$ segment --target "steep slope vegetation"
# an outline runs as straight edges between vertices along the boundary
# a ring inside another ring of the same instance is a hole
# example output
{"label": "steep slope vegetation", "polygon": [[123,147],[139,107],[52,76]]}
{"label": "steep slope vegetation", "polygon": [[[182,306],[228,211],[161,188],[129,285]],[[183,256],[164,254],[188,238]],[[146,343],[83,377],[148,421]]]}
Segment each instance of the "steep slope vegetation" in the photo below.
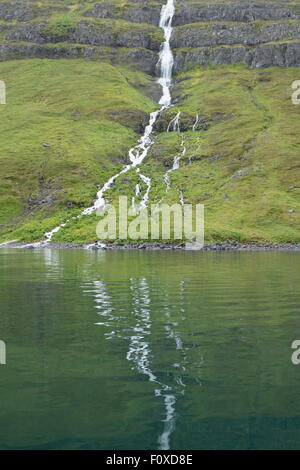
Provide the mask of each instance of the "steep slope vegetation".
{"label": "steep slope vegetation", "polygon": [[[155,109],[159,90],[154,81],[162,32],[158,26],[162,2],[106,1],[101,2],[55,1],[0,2],[0,79],[7,83],[7,106],[1,106],[0,204],[0,239],[35,240],[62,221],[72,219],[52,240],[84,242],[95,239],[96,215],[71,219],[93,202],[98,188],[128,161],[128,149],[137,141],[147,122],[148,113]],[[206,208],[206,240],[259,241],[300,241],[299,124],[300,107],[291,104],[292,83],[300,78],[300,2],[278,1],[251,2],[235,1],[193,2],[177,0],[172,43],[175,58],[173,95],[175,106],[162,115],[156,126],[155,142],[142,168],[143,173],[153,178],[149,202],[178,202],[181,196],[185,202],[203,202]],[[117,201],[119,194],[133,196],[138,179],[136,173],[132,171],[118,179],[107,195],[108,200]],[[180,132],[167,132],[168,124],[180,110]],[[179,170],[169,173],[170,190],[166,192],[165,173],[172,168],[175,156],[180,156]]]}
{"label": "steep slope vegetation", "polygon": [[61,217],[78,212],[94,198],[98,186],[102,184],[115,169],[122,166],[127,160],[128,148],[135,143],[147,122],[149,112],[155,109],[155,104],[141,92],[147,85],[145,76],[141,73],[103,63],[62,60],[58,63],[54,61],[33,59],[26,61],[11,61],[1,64],[1,77],[7,84],[7,105],[0,107],[1,116],[0,201],[0,221],[4,234],[16,224],[32,219],[28,231],[22,232],[24,237],[40,237],[45,228],[49,229],[61,219],[57,218],[48,220],[39,228],[38,221],[59,212]]}

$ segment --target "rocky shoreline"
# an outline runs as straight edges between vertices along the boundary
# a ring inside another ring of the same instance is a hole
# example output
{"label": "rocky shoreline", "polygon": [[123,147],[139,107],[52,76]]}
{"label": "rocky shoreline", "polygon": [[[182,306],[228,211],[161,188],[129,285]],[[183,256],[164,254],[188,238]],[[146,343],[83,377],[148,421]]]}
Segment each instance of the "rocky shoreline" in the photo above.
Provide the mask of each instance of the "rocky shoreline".
{"label": "rocky shoreline", "polygon": [[166,243],[162,242],[144,243],[134,243],[126,244],[110,243],[104,244],[99,242],[91,243],[78,244],[70,242],[63,242],[39,243],[33,242],[31,243],[14,243],[0,244],[0,248],[46,249],[86,249],[94,251],[115,250],[148,250],[179,251],[177,250],[186,251],[255,251],[300,251],[300,243],[295,244],[291,243],[272,243],[268,242],[262,243],[245,243],[229,242],[206,244],[201,248],[197,243]]}

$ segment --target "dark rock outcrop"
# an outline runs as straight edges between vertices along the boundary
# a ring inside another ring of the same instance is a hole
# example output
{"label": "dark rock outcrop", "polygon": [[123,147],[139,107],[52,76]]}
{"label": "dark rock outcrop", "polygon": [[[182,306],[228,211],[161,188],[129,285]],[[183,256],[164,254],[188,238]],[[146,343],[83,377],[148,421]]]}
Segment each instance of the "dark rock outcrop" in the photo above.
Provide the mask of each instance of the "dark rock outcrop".
{"label": "dark rock outcrop", "polygon": [[159,25],[159,21],[161,8],[161,5],[157,4],[157,6],[153,5],[145,5],[142,1],[140,6],[135,3],[133,6],[126,4],[122,9],[116,5],[109,4],[107,1],[102,3],[97,3],[93,8],[88,10],[84,12],[83,16],[94,18],[121,18],[125,20],[130,21],[133,23],[144,23],[151,24],[157,26]]}
{"label": "dark rock outcrop", "polygon": [[203,48],[195,49],[189,52],[182,51],[178,50],[175,54],[174,72],[176,73],[182,70],[188,70],[196,65],[206,66],[211,63],[217,65],[233,64],[241,62],[250,67],[260,68],[272,66],[300,67],[300,44],[291,42],[289,43],[260,45],[254,48],[242,46],[227,47],[223,46],[214,48]]}
{"label": "dark rock outcrop", "polygon": [[128,50],[130,51],[125,53],[123,57],[125,63],[128,62],[135,65],[138,68],[142,70],[147,73],[154,75],[156,71],[157,59],[157,54],[147,49],[137,48]]}
{"label": "dark rock outcrop", "polygon": [[129,63],[133,66],[138,68],[148,74],[154,75],[156,66],[157,57],[156,53],[146,49],[138,48],[129,49],[129,52],[123,49],[118,48],[114,49],[109,49],[98,46],[70,45],[33,44],[5,43],[0,46],[0,61],[15,59],[34,58],[47,58],[51,59],[72,58],[81,58],[90,59],[95,58],[101,60],[107,60],[114,64],[118,64],[122,63],[127,64]]}
{"label": "dark rock outcrop", "polygon": [[143,133],[145,128],[149,121],[149,116],[148,114],[136,109],[117,109],[119,110],[108,112],[108,119],[116,122],[126,127],[133,129],[136,133],[141,134]]}
{"label": "dark rock outcrop", "polygon": [[297,9],[295,9],[291,6],[285,6],[279,3],[271,3],[267,2],[259,3],[249,1],[245,2],[240,1],[236,3],[212,4],[213,5],[197,3],[181,3],[177,5],[176,12],[173,23],[176,26],[198,22],[217,22],[221,21],[238,22],[266,21],[271,20],[296,19],[300,17]]}
{"label": "dark rock outcrop", "polygon": [[141,29],[122,32],[114,29],[110,24],[95,25],[84,20],[79,22],[73,27],[59,34],[53,32],[47,23],[28,23],[20,26],[12,31],[6,36],[6,40],[11,41],[23,41],[41,44],[51,43],[66,42],[81,44],[94,45],[108,47],[125,47],[129,48],[138,47],[142,47],[150,50],[154,50],[158,51],[160,47],[160,41],[153,38],[154,31],[150,29],[143,31]]}
{"label": "dark rock outcrop", "polygon": [[256,45],[269,42],[300,39],[300,22],[288,23],[290,22],[281,22],[279,23],[264,24],[250,23],[240,23],[234,24],[218,23],[209,25],[200,24],[175,28],[171,41],[172,48],[195,47],[241,44],[248,45]]}
{"label": "dark rock outcrop", "polygon": [[34,18],[36,15],[33,9],[28,4],[20,2],[14,2],[10,3],[0,3],[0,20],[5,21],[28,21]]}
{"label": "dark rock outcrop", "polygon": [[102,18],[112,18],[116,16],[118,11],[115,6],[107,2],[103,2],[98,4],[97,4],[91,9],[86,11],[86,12],[82,15],[87,17]]}
{"label": "dark rock outcrop", "polygon": [[144,5],[140,7],[132,7],[127,11],[122,14],[122,18],[136,23],[144,23],[151,24],[156,26],[160,25],[159,24],[160,19],[161,5],[155,6]]}
{"label": "dark rock outcrop", "polygon": [[128,21],[135,23],[144,23],[151,24],[157,26],[159,25],[161,6],[159,4],[156,6],[146,4],[129,6],[127,3],[123,9],[115,5],[109,4],[108,2],[104,2],[95,5],[92,9],[87,10],[83,15],[87,17],[100,18],[121,18]]}

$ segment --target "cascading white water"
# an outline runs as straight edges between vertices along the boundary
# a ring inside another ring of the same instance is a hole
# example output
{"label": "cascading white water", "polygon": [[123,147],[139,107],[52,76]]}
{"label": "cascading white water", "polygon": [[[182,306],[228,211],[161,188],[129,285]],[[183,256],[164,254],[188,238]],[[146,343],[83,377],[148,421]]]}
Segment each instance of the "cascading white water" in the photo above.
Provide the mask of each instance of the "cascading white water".
{"label": "cascading white water", "polygon": [[196,128],[199,121],[199,114],[197,114],[195,122],[192,129],[194,131],[196,131]]}
{"label": "cascading white water", "polygon": [[137,207],[136,209],[135,199],[140,193],[140,186],[138,183],[135,188],[135,196],[132,197],[132,208],[134,213],[137,213]]}
{"label": "cascading white water", "polygon": [[140,209],[143,209],[147,207],[149,197],[149,193],[151,188],[151,179],[148,177],[139,173],[138,173],[140,177],[141,180],[146,184],[147,188],[143,197],[140,204]]}
{"label": "cascading white water", "polygon": [[162,87],[163,91],[163,95],[158,103],[164,107],[170,107],[172,99],[171,101],[170,87],[172,83],[172,72],[174,63],[174,59],[171,48],[170,41],[173,29],[172,26],[172,22],[175,12],[175,4],[174,0],[168,0],[167,4],[162,7],[160,22],[159,26],[164,30],[164,36],[165,40],[161,50],[160,55],[159,61],[161,74],[158,81]]}
{"label": "cascading white water", "polygon": [[[165,173],[164,178],[166,185],[166,192],[168,193],[170,189],[171,185],[169,176],[171,172],[173,172],[179,169],[180,167],[180,159],[185,156],[186,153],[185,138],[183,138],[181,143],[181,147],[183,147],[182,153],[180,155],[176,155],[174,159],[172,168]],[[182,191],[180,191],[180,202],[183,207],[184,205],[184,200]]]}
{"label": "cascading white water", "polygon": [[169,132],[171,128],[172,128],[174,132],[180,132],[180,124],[179,124],[181,112],[179,111],[178,113],[170,122],[167,129],[167,132]]}
{"label": "cascading white water", "polygon": [[183,193],[184,192],[180,191],[180,204],[183,206],[185,206],[184,197],[183,198]]}
{"label": "cascading white water", "polygon": [[[145,159],[153,142],[151,137],[155,123],[159,115],[166,109],[170,107],[172,102],[170,88],[172,81],[172,74],[174,59],[171,48],[170,43],[172,32],[172,22],[175,11],[175,0],[168,0],[166,5],[162,7],[159,26],[163,29],[165,42],[162,45],[159,57],[158,65],[160,69],[160,78],[156,81],[162,86],[162,95],[159,103],[162,108],[150,114],[149,124],[145,129],[144,135],[140,138],[139,142],[136,146],[129,150],[129,158],[131,163],[127,165],[118,173],[112,176],[97,193],[97,198],[94,205],[84,210],[81,215],[83,216],[91,214],[95,212],[99,209],[105,207],[105,202],[104,193],[109,190],[119,176],[139,166]],[[151,185],[151,179],[143,175],[138,171],[137,172],[140,178],[147,187],[145,194],[142,199],[140,206],[142,208],[146,207],[148,202]],[[46,244],[51,241],[53,236],[70,221],[68,221],[45,234],[45,240],[40,244]]]}
{"label": "cascading white water", "polygon": [[164,176],[164,179],[167,187],[166,188],[166,192],[168,192],[170,188],[170,182],[169,175],[170,173],[179,169],[179,162],[181,157],[180,155],[176,155],[174,159],[172,168],[167,171]]}

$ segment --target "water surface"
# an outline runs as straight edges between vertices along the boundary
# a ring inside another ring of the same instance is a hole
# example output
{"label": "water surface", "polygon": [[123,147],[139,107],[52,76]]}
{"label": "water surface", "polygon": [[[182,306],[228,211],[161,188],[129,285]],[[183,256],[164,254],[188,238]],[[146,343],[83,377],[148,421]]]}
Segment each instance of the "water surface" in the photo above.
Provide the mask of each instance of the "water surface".
{"label": "water surface", "polygon": [[293,449],[300,448],[300,367],[291,363],[291,343],[300,337],[300,286],[299,253],[228,253],[119,251],[107,252],[92,252],[85,250],[32,250],[0,249],[0,338],[7,343],[7,364],[0,367],[0,449]]}

